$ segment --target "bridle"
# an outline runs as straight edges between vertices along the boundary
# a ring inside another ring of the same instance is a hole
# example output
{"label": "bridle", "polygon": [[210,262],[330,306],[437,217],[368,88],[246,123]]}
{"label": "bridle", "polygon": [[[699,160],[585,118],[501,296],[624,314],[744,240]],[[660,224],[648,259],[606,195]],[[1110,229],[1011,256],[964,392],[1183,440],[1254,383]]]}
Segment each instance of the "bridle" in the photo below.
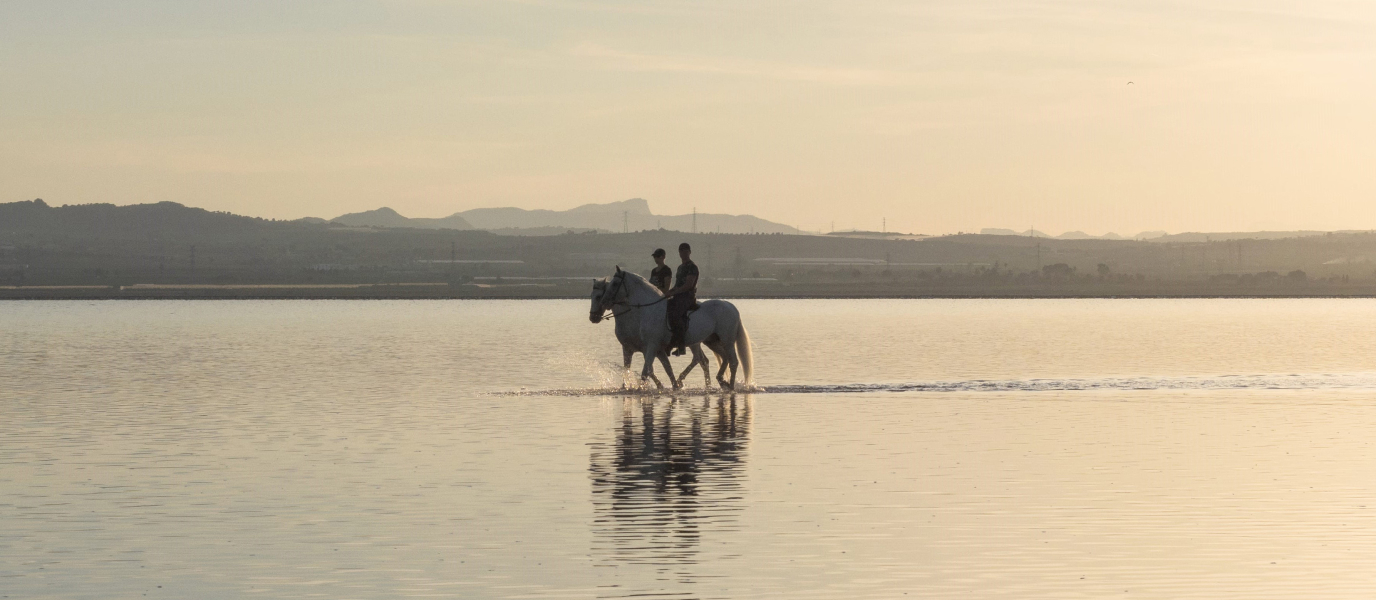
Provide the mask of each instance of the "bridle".
{"label": "bridle", "polygon": [[[591,311],[595,316],[599,310],[603,313],[599,319],[614,318],[629,313],[633,309],[651,306],[667,300],[670,296],[664,296],[650,303],[638,304],[630,304],[629,300],[623,301],[618,301],[617,296],[624,287],[625,271],[619,271],[611,279],[610,283],[601,296],[597,310]],[[615,308],[619,305],[625,305],[628,309],[618,313]]]}

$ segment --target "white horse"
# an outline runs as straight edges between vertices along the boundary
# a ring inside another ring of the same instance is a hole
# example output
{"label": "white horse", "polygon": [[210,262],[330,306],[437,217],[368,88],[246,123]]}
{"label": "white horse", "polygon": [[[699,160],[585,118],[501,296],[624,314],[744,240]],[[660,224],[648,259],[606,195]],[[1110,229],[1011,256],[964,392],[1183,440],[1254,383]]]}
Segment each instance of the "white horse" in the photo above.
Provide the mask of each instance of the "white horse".
{"label": "white horse", "polygon": [[[646,357],[641,380],[653,379],[653,359],[667,350],[670,334],[667,324],[667,302],[662,292],[639,275],[618,269],[611,278],[594,282],[592,313],[589,317],[596,323],[606,311],[611,311],[618,319],[618,338],[621,338],[622,314],[626,317],[626,338],[622,339],[628,362],[631,354],[641,352]],[[721,299],[701,302],[700,307],[691,316],[684,341],[690,346],[700,344],[708,346],[717,356],[720,366],[716,379],[723,389],[735,389],[738,367],[742,367],[742,381],[749,385],[753,375],[753,358],[748,334],[734,305]],[[702,364],[706,373],[707,363],[699,348],[695,353],[693,364],[684,372],[684,377],[696,364]],[[672,381],[674,376],[665,356],[662,361]],[[640,342],[632,350],[626,350],[627,339]],[[723,375],[729,366],[731,373],[729,382]],[[638,309],[635,315],[630,314],[630,309]]]}
{"label": "white horse", "polygon": [[[645,347],[640,335],[639,325],[641,308],[624,305],[611,309],[615,334],[623,349],[624,370],[630,371],[632,359],[635,353],[644,353]],[[609,281],[605,278],[593,281],[592,303],[589,316],[592,323],[596,324],[602,321],[609,310],[603,306],[603,298]],[[656,354],[675,389],[680,387],[680,380],[676,380],[666,349],[660,349]],[[694,365],[702,352],[699,345],[693,345]],[[651,371],[649,377],[661,390],[664,386]],[[701,360],[706,361],[705,355]]]}

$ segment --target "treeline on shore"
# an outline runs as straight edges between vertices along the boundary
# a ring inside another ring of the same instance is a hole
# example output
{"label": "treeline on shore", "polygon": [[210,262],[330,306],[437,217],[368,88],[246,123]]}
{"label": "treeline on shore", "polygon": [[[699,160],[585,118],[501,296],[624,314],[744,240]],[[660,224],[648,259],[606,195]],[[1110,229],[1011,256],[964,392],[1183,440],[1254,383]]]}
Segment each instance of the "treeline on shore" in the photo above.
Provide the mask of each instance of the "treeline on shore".
{"label": "treeline on shore", "polygon": [[33,201],[0,205],[0,297],[584,297],[589,279],[609,275],[618,266],[644,273],[651,267],[650,251],[691,242],[707,294],[740,297],[1271,296],[1376,295],[1376,234],[1342,233],[1290,238],[1168,243],[1124,240],[1066,240],[998,235],[957,235],[926,238],[692,233],[658,230],[620,234],[588,233],[520,237],[468,230],[344,227],[336,224],[274,221],[206,211],[171,203],[119,207],[104,205],[53,207]]}

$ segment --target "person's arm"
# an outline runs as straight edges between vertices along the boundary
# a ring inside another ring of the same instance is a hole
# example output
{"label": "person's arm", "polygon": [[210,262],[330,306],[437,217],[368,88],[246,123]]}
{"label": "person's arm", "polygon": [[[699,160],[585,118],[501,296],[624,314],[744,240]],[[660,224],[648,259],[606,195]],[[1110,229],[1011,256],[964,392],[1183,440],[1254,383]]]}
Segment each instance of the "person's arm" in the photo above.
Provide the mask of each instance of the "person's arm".
{"label": "person's arm", "polygon": [[684,284],[676,288],[670,290],[664,295],[671,296],[688,291],[695,291],[698,275],[690,275],[685,278]]}
{"label": "person's arm", "polygon": [[656,288],[664,294],[668,293],[672,279],[672,273],[668,276],[663,276],[659,274],[659,270],[657,267],[651,274],[651,280]]}

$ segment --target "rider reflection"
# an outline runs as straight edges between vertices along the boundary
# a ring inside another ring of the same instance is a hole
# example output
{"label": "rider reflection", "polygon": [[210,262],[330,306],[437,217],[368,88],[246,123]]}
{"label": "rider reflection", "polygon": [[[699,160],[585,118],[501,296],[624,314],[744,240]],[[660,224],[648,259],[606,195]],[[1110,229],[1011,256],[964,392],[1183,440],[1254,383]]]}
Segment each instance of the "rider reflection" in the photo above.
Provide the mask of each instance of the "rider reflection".
{"label": "rider reflection", "polygon": [[590,468],[593,488],[595,554],[608,561],[660,565],[692,564],[703,536],[733,525],[741,507],[740,498],[750,418],[749,399],[734,396],[696,399],[625,399],[620,406],[621,423],[612,442],[593,445]]}

